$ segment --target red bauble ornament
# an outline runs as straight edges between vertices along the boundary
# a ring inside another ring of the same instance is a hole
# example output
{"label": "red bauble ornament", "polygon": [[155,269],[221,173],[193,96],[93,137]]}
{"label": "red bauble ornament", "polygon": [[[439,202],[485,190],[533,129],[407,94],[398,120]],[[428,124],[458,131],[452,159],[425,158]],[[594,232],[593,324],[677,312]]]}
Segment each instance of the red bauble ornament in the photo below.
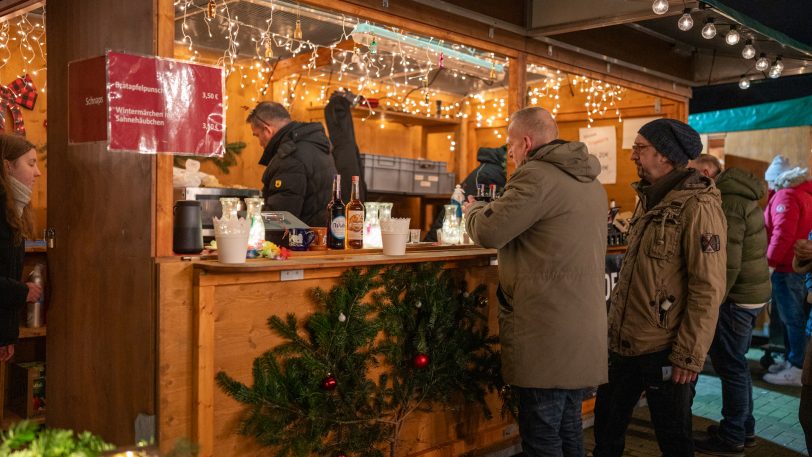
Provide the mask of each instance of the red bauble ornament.
{"label": "red bauble ornament", "polygon": [[427,367],[429,363],[429,355],[422,353],[418,353],[413,359],[413,366],[418,369],[423,369]]}
{"label": "red bauble ornament", "polygon": [[334,390],[337,386],[337,379],[331,374],[327,376],[327,377],[323,379],[321,383],[321,387],[323,390],[330,391]]}

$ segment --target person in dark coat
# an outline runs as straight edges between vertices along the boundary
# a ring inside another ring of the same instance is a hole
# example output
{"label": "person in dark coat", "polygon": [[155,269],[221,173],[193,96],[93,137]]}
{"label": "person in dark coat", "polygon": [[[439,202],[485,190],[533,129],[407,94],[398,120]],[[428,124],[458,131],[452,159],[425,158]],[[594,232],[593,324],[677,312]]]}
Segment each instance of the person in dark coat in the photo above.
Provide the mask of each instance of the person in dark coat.
{"label": "person in dark coat", "polygon": [[0,154],[2,161],[0,168],[0,200],[2,208],[0,215],[0,361],[6,362],[14,355],[14,347],[19,335],[19,312],[27,302],[33,302],[40,298],[42,291],[38,284],[21,282],[24,251],[24,239],[31,236],[32,231],[31,212],[31,193],[36,178],[40,176],[35,147],[23,138],[16,135],[0,134]]}
{"label": "person in dark coat", "polygon": [[[505,186],[506,180],[506,150],[504,146],[499,148],[479,148],[477,155],[477,159],[480,164],[477,168],[470,173],[461,184],[461,186],[466,196],[471,195],[476,196],[477,186],[481,184],[485,186],[486,191],[491,184],[496,184],[498,193]],[[437,230],[441,229],[444,219],[444,208],[440,207],[436,214],[431,227],[423,240],[433,242],[437,241]]]}
{"label": "person in dark coat", "polygon": [[334,92],[325,107],[325,119],[330,140],[333,147],[333,155],[337,172],[345,178],[341,181],[342,189],[342,196],[345,200],[349,198],[351,189],[351,176],[359,176],[359,197],[360,201],[366,201],[366,186],[363,174],[363,168],[359,151],[356,140],[352,118],[353,101],[356,96],[350,92]]}
{"label": "person in dark coat", "polygon": [[256,106],[246,120],[251,126],[252,132],[264,149],[259,164],[267,166],[262,178],[263,186],[262,195],[265,200],[264,210],[273,211],[287,211],[310,226],[325,226],[327,219],[326,207],[331,198],[332,177],[337,173],[329,142],[320,123],[305,123],[292,121],[287,110],[279,103],[263,101]]}

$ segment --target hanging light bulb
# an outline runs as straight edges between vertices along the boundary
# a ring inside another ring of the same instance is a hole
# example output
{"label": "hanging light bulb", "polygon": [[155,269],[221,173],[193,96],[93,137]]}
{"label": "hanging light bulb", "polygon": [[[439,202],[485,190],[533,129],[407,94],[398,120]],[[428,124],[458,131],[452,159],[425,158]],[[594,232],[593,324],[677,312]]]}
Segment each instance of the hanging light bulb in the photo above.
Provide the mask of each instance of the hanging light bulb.
{"label": "hanging light bulb", "polygon": [[209,20],[213,20],[216,16],[216,4],[215,0],[209,0],[207,5],[206,16]]}
{"label": "hanging light bulb", "polygon": [[301,20],[297,18],[295,25],[295,29],[293,35],[293,39],[298,40],[302,40],[302,35]]}
{"label": "hanging light bulb", "polygon": [[766,71],[769,66],[769,62],[767,58],[765,53],[761,53],[759,58],[756,62],[755,67],[758,71]]}
{"label": "hanging light bulb", "polygon": [[742,75],[741,79],[740,79],[738,84],[740,88],[740,89],[745,90],[749,88],[750,86],[750,80],[745,76],[747,75]]}
{"label": "hanging light bulb", "polygon": [[737,26],[731,26],[731,28],[725,36],[725,40],[727,44],[732,46],[738,44],[740,40],[740,34],[736,27]]}
{"label": "hanging light bulb", "polygon": [[654,13],[658,15],[662,15],[666,13],[669,9],[669,5],[668,0],[655,0],[652,5],[652,9]]}
{"label": "hanging light bulb", "polygon": [[683,31],[688,31],[694,26],[694,22],[690,13],[691,9],[686,7],[683,11],[683,15],[679,18],[678,23],[678,28]]}
{"label": "hanging light bulb", "polygon": [[783,72],[784,68],[784,65],[782,61],[782,57],[780,54],[775,60],[773,64],[773,66],[777,68],[779,72]]}
{"label": "hanging light bulb", "polygon": [[705,23],[703,27],[701,33],[704,39],[713,39],[716,35],[716,28],[714,24],[714,18],[708,18]]}
{"label": "hanging light bulb", "polygon": [[742,51],[742,57],[749,60],[754,58],[756,54],[756,50],[752,44],[752,39],[747,39],[745,43],[745,45]]}
{"label": "hanging light bulb", "polygon": [[769,78],[775,79],[781,76],[781,70],[776,66],[774,65],[770,67],[768,74]]}

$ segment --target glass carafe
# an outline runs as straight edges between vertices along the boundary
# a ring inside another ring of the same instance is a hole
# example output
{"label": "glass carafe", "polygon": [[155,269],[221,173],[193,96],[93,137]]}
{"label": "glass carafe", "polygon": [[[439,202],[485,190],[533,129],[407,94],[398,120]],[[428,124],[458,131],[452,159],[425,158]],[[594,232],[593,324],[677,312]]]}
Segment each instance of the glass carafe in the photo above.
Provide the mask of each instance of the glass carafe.
{"label": "glass carafe", "polygon": [[442,227],[443,241],[446,244],[459,244],[460,236],[460,226],[457,211],[459,207],[457,204],[446,204],[444,207],[445,213]]}
{"label": "glass carafe", "polygon": [[387,202],[380,202],[379,215],[378,219],[381,220],[390,219],[393,205],[393,203]]}
{"label": "glass carafe", "polygon": [[263,197],[250,197],[245,199],[247,210],[247,218],[250,224],[248,246],[256,246],[260,241],[265,239],[265,228],[261,213],[264,202]]}
{"label": "glass carafe", "polygon": [[363,243],[365,247],[372,248],[378,248],[382,247],[380,231],[379,212],[380,204],[376,202],[364,202],[365,210],[365,222]]}
{"label": "glass carafe", "polygon": [[222,212],[221,220],[228,220],[237,219],[237,214],[240,208],[241,204],[240,198],[224,197],[219,199],[221,204]]}

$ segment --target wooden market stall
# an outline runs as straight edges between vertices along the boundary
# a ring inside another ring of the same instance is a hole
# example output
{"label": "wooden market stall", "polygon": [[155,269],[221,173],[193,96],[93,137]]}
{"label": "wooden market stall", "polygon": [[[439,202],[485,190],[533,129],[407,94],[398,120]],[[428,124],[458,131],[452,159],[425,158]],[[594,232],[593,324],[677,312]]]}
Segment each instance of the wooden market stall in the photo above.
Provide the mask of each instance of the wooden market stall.
{"label": "wooden market stall", "polygon": [[[48,3],[48,126],[39,139],[48,144],[47,226],[55,231],[54,247],[47,249],[50,283],[47,356],[48,426],[90,430],[120,445],[154,432],[163,450],[171,448],[176,438],[187,437],[202,444],[204,455],[261,455],[254,442],[233,432],[241,408],[216,389],[209,374],[222,368],[247,377],[252,359],[276,342],[263,324],[270,315],[293,310],[306,314],[305,291],[315,285],[330,286],[347,266],[396,262],[375,252],[330,256],[322,261],[302,260],[252,262],[243,269],[224,268],[210,261],[184,261],[172,253],[172,156],[107,152],[104,142],[68,145],[67,107],[68,103],[67,64],[115,49],[138,54],[190,59],[188,46],[178,42],[176,4],[169,0],[114,0],[106,2],[70,0]],[[662,115],[685,120],[690,88],[630,68],[608,67],[604,61],[505,31],[489,37],[488,30],[470,19],[430,10],[415,2],[392,2],[387,9],[374,2],[307,0],[303,4],[467,46],[499,56],[510,70],[501,85],[474,100],[439,92],[432,96],[463,115],[445,119],[391,111],[382,119],[358,110],[354,123],[361,151],[446,162],[459,181],[476,167],[477,147],[504,144],[505,116],[533,102],[530,93],[542,83],[527,72],[531,66],[544,66],[567,75],[624,87],[626,95],[617,105],[624,119]],[[408,428],[409,442],[402,447],[402,455],[452,455],[514,445],[517,433],[513,423],[498,419],[487,421],[467,411],[464,418],[451,412],[420,416]],[[237,71],[227,78],[227,142],[246,144],[227,175],[208,162],[202,166],[226,184],[258,187],[262,169],[257,163],[261,151],[245,122],[246,110],[257,102],[256,88],[242,88]],[[492,297],[496,267],[491,265],[492,251],[472,248],[410,253],[396,263],[444,262],[473,280],[486,284]],[[289,62],[271,83],[267,98],[279,100],[292,94],[298,99],[291,109],[295,119],[322,121],[324,100],[320,90],[288,89],[300,75]],[[589,120],[580,95],[561,85],[558,116],[562,138],[576,141]],[[634,199],[628,185],[636,176],[621,147],[621,131],[618,127],[618,171],[616,184],[606,186],[610,197],[629,209]],[[449,196],[376,196],[397,199],[396,209],[427,226],[435,206]],[[619,126],[617,118],[611,111],[605,118],[596,117],[593,126]],[[302,270],[303,280],[281,282],[282,270]],[[201,50],[198,60],[204,62],[218,50]],[[551,99],[539,97],[536,104],[552,109]],[[489,318],[493,329],[497,328],[492,298]],[[44,215],[46,206],[40,196],[36,208]],[[494,121],[477,124],[477,114]],[[325,84],[328,96],[335,82]]]}

